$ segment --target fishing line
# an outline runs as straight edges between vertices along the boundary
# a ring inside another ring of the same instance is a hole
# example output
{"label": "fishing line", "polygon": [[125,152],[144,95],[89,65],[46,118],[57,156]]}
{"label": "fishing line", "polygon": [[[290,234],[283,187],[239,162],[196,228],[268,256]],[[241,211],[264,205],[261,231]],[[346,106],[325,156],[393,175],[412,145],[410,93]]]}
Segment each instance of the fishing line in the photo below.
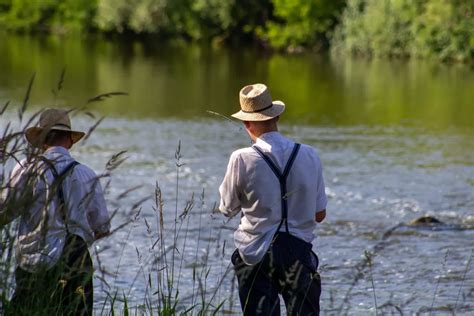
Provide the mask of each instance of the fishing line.
{"label": "fishing line", "polygon": [[[229,117],[214,111],[206,110],[206,112],[210,114],[218,117],[227,121],[231,123],[236,127],[238,128],[238,133],[241,134],[243,130],[243,129],[242,125],[236,122],[232,119]],[[245,133],[248,137],[250,141],[251,144],[253,144],[253,142],[250,137],[247,133]],[[233,131],[237,133],[237,131]]]}

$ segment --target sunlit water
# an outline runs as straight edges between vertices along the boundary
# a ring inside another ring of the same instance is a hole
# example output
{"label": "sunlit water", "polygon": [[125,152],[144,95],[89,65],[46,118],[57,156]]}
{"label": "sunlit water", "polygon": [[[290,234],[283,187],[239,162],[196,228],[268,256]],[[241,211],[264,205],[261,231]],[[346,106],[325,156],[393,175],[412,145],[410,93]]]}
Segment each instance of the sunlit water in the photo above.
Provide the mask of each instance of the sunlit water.
{"label": "sunlit water", "polygon": [[[374,290],[379,310],[388,313],[399,308],[406,314],[427,312],[432,306],[440,315],[456,308],[456,314],[471,314],[474,310],[474,262],[469,262],[474,246],[474,159],[473,72],[466,66],[432,66],[421,63],[348,61],[343,63],[307,56],[261,56],[247,52],[174,48],[171,53],[146,49],[138,44],[128,45],[94,41],[89,48],[77,41],[60,41],[11,38],[0,45],[2,51],[0,82],[0,103],[12,98],[15,107],[0,119],[2,130],[8,121],[17,121],[12,111],[18,107],[32,71],[38,71],[31,99],[32,106],[51,105],[51,92],[63,64],[67,64],[68,74],[58,104],[69,102],[77,104],[98,93],[118,90],[130,92],[130,97],[112,99],[93,106],[93,111],[109,115],[86,142],[74,148],[73,155],[102,174],[106,162],[115,153],[126,149],[128,158],[112,175],[107,191],[109,210],[120,209],[112,221],[114,228],[135,215],[129,211],[135,203],[147,198],[136,221],[96,245],[101,265],[112,274],[104,276],[106,283],[96,278],[96,307],[100,310],[108,292],[128,297],[131,306],[144,304],[145,293],[155,292],[147,288],[148,274],[155,275],[151,249],[156,239],[157,227],[153,198],[156,182],[162,190],[165,210],[165,228],[170,235],[174,227],[176,191],[179,214],[194,192],[195,204],[179,235],[178,244],[186,243],[180,281],[180,296],[188,307],[193,290],[193,265],[208,256],[210,270],[206,286],[211,292],[227,270],[233,249],[232,235],[239,222],[210,213],[218,199],[217,189],[224,174],[229,154],[237,148],[250,145],[250,141],[240,126],[208,114],[206,110],[228,114],[238,108],[237,92],[241,84],[258,81],[268,82],[275,97],[286,102],[289,108],[282,119],[281,131],[289,137],[316,147],[322,159],[329,200],[327,220],[317,227],[314,248],[319,257],[323,285],[322,304],[323,314],[375,314]],[[232,286],[233,274],[228,273],[216,294],[215,303],[225,299],[224,310],[239,312],[237,294]],[[448,225],[433,230],[401,225],[383,238],[393,227],[427,214],[435,216]],[[374,251],[371,268],[366,268],[360,280],[356,282],[358,264],[364,261],[364,251]],[[77,128],[87,130],[94,122],[81,115],[74,122]],[[181,145],[178,192],[176,186],[177,172],[175,153],[179,141]],[[142,186],[122,199],[117,198],[123,192],[135,186]],[[203,204],[199,199],[204,189]]]}

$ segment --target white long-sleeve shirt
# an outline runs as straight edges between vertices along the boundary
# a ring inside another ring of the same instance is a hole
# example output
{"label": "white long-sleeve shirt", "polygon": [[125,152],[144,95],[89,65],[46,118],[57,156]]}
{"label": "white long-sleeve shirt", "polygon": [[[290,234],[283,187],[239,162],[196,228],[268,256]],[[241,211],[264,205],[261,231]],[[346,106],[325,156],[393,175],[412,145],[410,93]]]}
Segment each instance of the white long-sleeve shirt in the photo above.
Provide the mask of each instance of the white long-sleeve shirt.
{"label": "white long-sleeve shirt", "polygon": [[[7,207],[0,211],[2,222],[9,222],[21,215],[18,233],[16,251],[17,263],[23,269],[30,272],[34,272],[40,269],[49,269],[57,262],[62,253],[65,242],[66,232],[63,216],[57,207],[59,202],[57,191],[51,189],[54,176],[49,166],[43,162],[32,165],[23,160],[13,170],[8,189],[5,193],[5,200]],[[110,228],[110,220],[100,182],[94,171],[82,164],[78,164],[67,175],[62,182],[69,233],[79,236],[90,245],[94,242],[97,235],[107,233]],[[51,161],[60,175],[73,160],[67,149],[61,147],[51,147],[44,153],[44,157]]]}
{"label": "white long-sleeve shirt", "polygon": [[[234,234],[235,245],[244,261],[248,264],[256,264],[263,258],[280,223],[282,215],[280,185],[278,179],[267,164],[251,146],[233,152],[230,158],[226,174],[219,189],[221,197],[219,210],[227,216],[233,216],[242,211],[241,223]],[[327,202],[321,162],[314,148],[302,144],[287,179],[288,227],[291,234],[310,243],[315,238],[314,231],[316,226],[315,213],[325,210]],[[290,156],[295,143],[276,132],[262,134],[254,144],[273,160],[282,172]],[[285,225],[281,226],[280,231],[285,231]]]}

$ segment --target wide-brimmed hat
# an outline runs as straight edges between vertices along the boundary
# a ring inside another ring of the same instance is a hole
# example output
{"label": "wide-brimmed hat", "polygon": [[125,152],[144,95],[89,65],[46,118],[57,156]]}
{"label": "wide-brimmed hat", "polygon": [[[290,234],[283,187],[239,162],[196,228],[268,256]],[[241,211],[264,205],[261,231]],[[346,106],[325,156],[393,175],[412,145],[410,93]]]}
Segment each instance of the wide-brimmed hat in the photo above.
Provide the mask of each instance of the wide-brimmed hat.
{"label": "wide-brimmed hat", "polygon": [[46,109],[41,113],[38,126],[33,127],[29,127],[25,132],[26,139],[32,146],[37,147],[41,147],[43,144],[48,133],[53,130],[70,132],[73,144],[79,141],[85,134],[84,132],[72,130],[71,126],[71,122],[67,111],[62,109]]}
{"label": "wide-brimmed hat", "polygon": [[281,101],[273,101],[269,91],[266,85],[259,83],[256,84],[248,85],[242,88],[239,94],[241,110],[231,116],[243,121],[263,121],[271,119],[280,115],[285,109],[285,104]]}

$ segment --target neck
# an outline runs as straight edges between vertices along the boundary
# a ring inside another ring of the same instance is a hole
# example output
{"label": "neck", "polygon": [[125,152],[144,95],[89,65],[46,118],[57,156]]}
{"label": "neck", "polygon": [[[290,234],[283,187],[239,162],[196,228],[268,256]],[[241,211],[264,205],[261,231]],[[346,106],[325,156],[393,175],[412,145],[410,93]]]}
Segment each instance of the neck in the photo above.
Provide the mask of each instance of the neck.
{"label": "neck", "polygon": [[278,130],[277,128],[273,128],[271,129],[267,129],[259,131],[256,133],[254,135],[255,138],[259,138],[261,135],[272,132],[277,132]]}
{"label": "neck", "polygon": [[277,132],[278,128],[276,124],[266,125],[261,125],[257,124],[252,124],[248,127],[246,123],[247,131],[248,133],[253,142],[256,142],[256,139],[260,137],[262,135],[266,133],[273,132]]}
{"label": "neck", "polygon": [[66,145],[68,144],[60,144],[48,145],[44,144],[42,150],[43,148],[43,152],[45,152],[50,149],[54,147],[61,147],[67,150],[71,149],[69,148],[71,147]]}

